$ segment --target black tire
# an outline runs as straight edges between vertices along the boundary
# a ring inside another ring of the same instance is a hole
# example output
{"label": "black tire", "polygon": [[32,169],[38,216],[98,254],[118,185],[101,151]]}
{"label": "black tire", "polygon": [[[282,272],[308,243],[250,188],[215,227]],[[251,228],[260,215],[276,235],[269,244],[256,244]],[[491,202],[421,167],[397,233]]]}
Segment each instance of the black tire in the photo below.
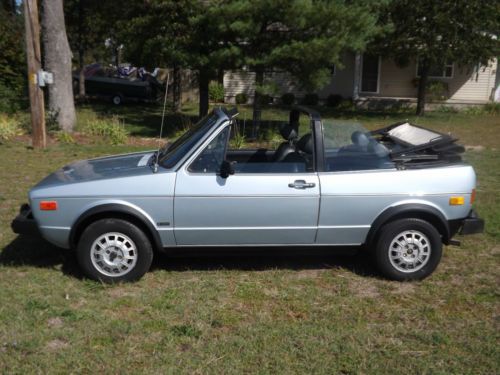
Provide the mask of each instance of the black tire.
{"label": "black tire", "polygon": [[114,105],[118,106],[122,104],[123,102],[123,98],[121,94],[116,94],[114,95],[113,95],[111,100]]}
{"label": "black tire", "polygon": [[[107,283],[126,282],[134,281],[140,279],[149,269],[151,265],[153,257],[153,249],[150,241],[143,231],[133,224],[125,220],[110,218],[95,221],[87,227],[82,234],[78,243],[77,250],[77,255],[78,261],[85,275],[92,279]],[[95,244],[98,239],[112,239],[114,235],[117,243],[121,243],[121,246],[112,246]],[[108,265],[115,261],[117,265]],[[134,260],[125,259],[127,256]],[[111,252],[110,256],[105,252]]]}
{"label": "black tire", "polygon": [[412,218],[407,218],[394,221],[387,224],[382,227],[376,243],[375,254],[375,261],[380,272],[386,277],[392,280],[402,281],[421,280],[432,274],[440,262],[442,254],[442,242],[440,234],[434,226],[428,222],[420,219]]}

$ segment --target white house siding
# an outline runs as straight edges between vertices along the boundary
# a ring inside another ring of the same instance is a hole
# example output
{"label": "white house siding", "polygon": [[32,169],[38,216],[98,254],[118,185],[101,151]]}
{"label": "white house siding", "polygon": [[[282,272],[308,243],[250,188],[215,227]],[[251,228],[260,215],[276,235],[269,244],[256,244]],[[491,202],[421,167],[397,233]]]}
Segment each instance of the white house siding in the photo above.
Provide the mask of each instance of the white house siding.
{"label": "white house siding", "polygon": [[236,71],[229,71],[225,72],[223,80],[224,88],[224,96],[225,102],[230,103],[235,103],[235,96],[240,93],[246,93],[250,101],[254,94],[255,88],[255,74],[256,73],[242,70]]}
{"label": "white house siding", "polygon": [[[487,66],[481,66],[478,70],[473,67],[462,67],[454,64],[453,78],[430,78],[433,80],[439,80],[448,83],[448,91],[450,96],[447,102],[454,103],[476,103],[485,102],[491,99],[494,88],[497,65],[497,60],[493,59]],[[417,98],[417,89],[412,82],[416,77],[416,63],[414,62],[405,67],[398,67],[392,59],[382,59],[382,63],[379,76],[380,84],[380,89],[378,93],[361,93],[362,96],[391,98]]]}
{"label": "white house siding", "polygon": [[[353,89],[354,65],[354,54],[345,54],[342,60],[344,66],[342,69],[338,67],[332,77],[331,81],[323,88],[317,91],[320,98],[325,99],[331,94],[339,94],[346,98],[352,97]],[[253,97],[255,88],[255,73],[247,71],[240,70],[238,71],[229,71],[224,74],[225,101],[231,103],[235,101],[235,96],[239,93],[247,93],[250,103]],[[276,96],[279,97],[285,93],[293,93],[298,99],[307,94],[307,91],[301,88],[297,80],[285,72],[269,72],[265,74],[265,82],[274,83],[277,88],[277,92]]]}
{"label": "white house siding", "polygon": [[495,59],[490,61],[488,65],[479,67],[479,69],[460,67],[455,67],[454,78],[449,81],[450,102],[483,102],[492,99],[492,95],[494,89],[497,66],[497,60]]}

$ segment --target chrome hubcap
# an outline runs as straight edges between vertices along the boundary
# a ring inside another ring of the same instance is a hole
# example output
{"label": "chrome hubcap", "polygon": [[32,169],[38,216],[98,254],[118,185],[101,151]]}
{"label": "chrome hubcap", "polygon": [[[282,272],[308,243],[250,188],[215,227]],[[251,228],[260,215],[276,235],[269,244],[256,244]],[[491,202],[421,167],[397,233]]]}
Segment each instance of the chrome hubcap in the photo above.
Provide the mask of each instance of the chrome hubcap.
{"label": "chrome hubcap", "polygon": [[431,252],[431,247],[429,239],[422,233],[414,230],[405,231],[395,236],[389,247],[389,259],[393,267],[395,267],[398,271],[408,273],[420,270],[429,261]]}
{"label": "chrome hubcap", "polygon": [[137,249],[135,243],[127,236],[121,233],[112,232],[110,233],[106,233],[97,238],[92,245],[91,250],[91,259],[94,266],[99,272],[107,276],[113,276],[115,277],[124,275],[132,270],[136,264],[137,260]]}

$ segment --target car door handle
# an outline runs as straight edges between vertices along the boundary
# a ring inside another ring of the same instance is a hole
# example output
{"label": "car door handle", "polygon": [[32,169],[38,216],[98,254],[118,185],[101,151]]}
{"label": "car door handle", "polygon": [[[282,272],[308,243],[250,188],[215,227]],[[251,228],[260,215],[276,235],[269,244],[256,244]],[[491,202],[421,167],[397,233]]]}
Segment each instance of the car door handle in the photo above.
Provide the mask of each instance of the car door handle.
{"label": "car door handle", "polygon": [[304,180],[297,180],[292,183],[290,183],[289,182],[288,187],[297,189],[301,189],[312,188],[316,186],[316,184],[314,183],[308,183]]}

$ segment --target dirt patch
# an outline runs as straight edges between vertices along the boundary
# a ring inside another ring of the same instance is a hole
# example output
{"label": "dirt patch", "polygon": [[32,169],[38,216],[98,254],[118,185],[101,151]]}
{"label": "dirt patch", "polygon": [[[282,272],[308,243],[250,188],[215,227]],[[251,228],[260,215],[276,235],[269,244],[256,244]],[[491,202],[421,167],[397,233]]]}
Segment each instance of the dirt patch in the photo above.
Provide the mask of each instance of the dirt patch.
{"label": "dirt patch", "polygon": [[348,286],[351,295],[362,298],[376,298],[380,297],[380,293],[377,286],[369,282],[357,282],[351,281]]}
{"label": "dirt patch", "polygon": [[66,342],[66,341],[58,339],[54,339],[54,340],[49,341],[46,346],[47,349],[51,351],[57,351],[69,347],[69,343]]}
{"label": "dirt patch", "polygon": [[47,324],[50,328],[59,328],[63,326],[63,320],[59,317],[55,317],[48,319]]}
{"label": "dirt patch", "polygon": [[311,269],[307,269],[305,270],[301,270],[296,272],[295,275],[296,278],[299,279],[315,278],[319,277],[322,271],[323,270]]}
{"label": "dirt patch", "polygon": [[478,145],[466,145],[465,147],[467,151],[471,151],[480,152],[484,150],[485,148],[484,146]]}
{"label": "dirt patch", "polygon": [[391,293],[396,294],[402,294],[400,295],[413,293],[415,291],[415,287],[413,283],[406,282],[402,282],[394,285],[392,291],[391,289]]}

